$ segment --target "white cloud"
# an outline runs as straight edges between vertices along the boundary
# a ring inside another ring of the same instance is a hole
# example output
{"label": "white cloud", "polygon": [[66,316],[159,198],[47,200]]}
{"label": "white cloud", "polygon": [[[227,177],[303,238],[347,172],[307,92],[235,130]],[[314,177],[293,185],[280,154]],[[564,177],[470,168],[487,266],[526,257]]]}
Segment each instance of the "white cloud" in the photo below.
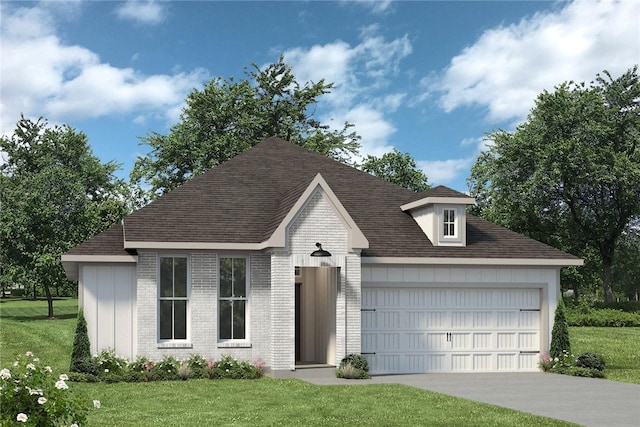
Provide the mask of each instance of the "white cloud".
{"label": "white cloud", "polygon": [[[182,104],[188,92],[208,78],[208,73],[201,69],[170,75],[143,75],[131,68],[118,68],[102,62],[97,54],[81,46],[64,44],[56,34],[53,15],[46,8],[34,7],[10,11],[3,7],[2,45],[0,71],[2,75],[0,86],[2,97],[0,104],[0,131],[5,132],[11,129],[22,113],[29,117],[43,115],[52,121],[74,119],[135,112],[139,117],[145,115],[172,114],[166,120],[175,120],[175,112]],[[20,33],[19,28],[26,28],[28,32]]]}
{"label": "white cloud", "polygon": [[373,109],[365,105],[358,105],[353,107],[343,115],[342,123],[345,121],[354,124],[354,130],[362,137],[361,142],[362,146],[361,153],[363,155],[369,154],[379,156],[390,151],[392,147],[387,142],[390,136],[396,132],[396,128],[388,121],[384,119],[383,113],[378,110]]}
{"label": "white cloud", "polygon": [[482,106],[488,108],[488,119],[495,121],[523,119],[532,107],[535,99],[542,90],[550,90],[563,81],[592,81],[596,74],[606,69],[614,76],[619,75],[640,61],[640,38],[638,34],[640,2],[628,0],[624,1],[577,1],[567,4],[560,9],[537,14],[521,20],[518,24],[488,30],[472,45],[453,58],[441,77],[435,80],[432,75],[424,80],[430,91],[442,92],[440,102],[443,109],[448,112],[463,106]]}
{"label": "white cloud", "polygon": [[392,7],[392,0],[342,0],[346,3],[350,1],[363,5],[371,10],[372,13],[377,14],[383,14],[391,11]]}
{"label": "white cloud", "polygon": [[156,1],[141,1],[129,0],[117,7],[116,12],[119,18],[127,20],[131,20],[142,24],[155,25],[162,23],[166,16],[166,5]]}
{"label": "white cloud", "polygon": [[465,159],[454,159],[430,161],[416,161],[418,167],[424,171],[428,178],[429,182],[435,185],[443,185],[455,181],[463,173],[467,173],[475,160],[475,158],[467,158]]}
{"label": "white cloud", "polygon": [[323,107],[322,122],[332,123],[335,128],[340,129],[345,121],[354,124],[354,129],[362,138],[361,155],[371,154],[379,156],[391,150],[388,139],[397,130],[390,121],[385,118],[385,113],[396,111],[407,96],[403,93],[391,93],[387,91],[390,79],[398,74],[400,61],[411,53],[412,47],[406,35],[392,40],[386,40],[377,34],[377,26],[370,26],[362,29],[360,43],[354,46],[340,40],[322,45],[315,45],[309,48],[292,48],[284,53],[285,60],[292,68],[299,81],[319,81],[322,77],[327,82],[335,83],[332,92],[322,97]]}

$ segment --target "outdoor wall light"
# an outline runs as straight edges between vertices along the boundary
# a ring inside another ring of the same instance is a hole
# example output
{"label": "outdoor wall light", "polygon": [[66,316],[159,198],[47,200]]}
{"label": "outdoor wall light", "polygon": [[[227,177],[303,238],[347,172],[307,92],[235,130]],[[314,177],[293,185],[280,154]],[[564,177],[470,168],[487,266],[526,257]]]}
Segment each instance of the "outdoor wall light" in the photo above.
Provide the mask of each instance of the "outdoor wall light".
{"label": "outdoor wall light", "polygon": [[322,245],[319,243],[317,243],[315,244],[318,249],[312,252],[311,255],[311,256],[316,257],[330,257],[331,255],[331,253],[325,250],[323,250]]}

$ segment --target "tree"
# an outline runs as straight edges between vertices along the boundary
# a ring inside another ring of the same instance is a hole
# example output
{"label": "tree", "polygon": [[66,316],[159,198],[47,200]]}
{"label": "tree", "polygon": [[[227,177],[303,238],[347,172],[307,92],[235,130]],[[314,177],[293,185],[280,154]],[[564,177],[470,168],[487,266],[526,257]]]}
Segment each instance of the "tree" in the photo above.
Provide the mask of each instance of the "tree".
{"label": "tree", "polygon": [[613,276],[620,292],[630,299],[638,301],[640,293],[640,223],[637,222],[623,233],[618,241],[616,249],[616,255],[613,266]]}
{"label": "tree", "polygon": [[215,78],[201,89],[192,91],[188,96],[179,122],[172,127],[168,135],[153,132],[140,139],[152,149],[147,156],[138,158],[131,174],[132,181],[140,184],[145,181],[150,188],[150,197],[154,198],[180,185],[190,179],[220,164],[271,136],[277,136],[340,161],[348,162],[359,149],[358,136],[354,133],[348,133],[351,125],[346,122],[341,130],[333,130],[313,118],[314,110],[320,96],[330,92],[333,85],[322,80],[316,83],[308,82],[301,86],[289,67],[281,56],[278,62],[261,69],[255,64],[245,71],[246,79],[237,82],[232,78],[227,79]]}
{"label": "tree", "polygon": [[553,358],[562,358],[563,353],[570,354],[571,350],[570,339],[567,320],[566,321],[565,306],[562,296],[559,300],[554,317],[554,324],[552,330],[552,334],[550,348],[550,356]]}
{"label": "tree", "polygon": [[381,178],[389,182],[397,184],[416,192],[424,191],[430,188],[426,174],[421,170],[417,168],[415,160],[411,157],[409,153],[401,153],[395,148],[390,152],[386,153],[380,157],[369,155],[365,158],[361,166],[361,170]]}
{"label": "tree", "polygon": [[78,314],[76,327],[73,344],[71,357],[70,370],[72,372],[85,372],[86,365],[91,363],[90,341],[88,334],[87,325],[82,308],[80,308]]}
{"label": "tree", "polygon": [[602,276],[605,300],[609,302],[613,298],[612,265],[617,241],[632,219],[640,215],[640,86],[636,66],[614,80],[606,70],[589,85],[568,82],[556,87],[555,91],[540,94],[527,120],[512,133],[501,130],[487,135],[493,146],[474,163],[469,183],[472,194],[478,202],[477,213],[486,218],[577,255],[586,247],[592,247],[598,252],[602,265]]}
{"label": "tree", "polygon": [[2,268],[0,281],[11,283],[20,283],[35,291],[38,286],[42,285],[49,303],[49,317],[53,317],[51,287],[66,284],[66,278],[60,262],[60,255],[88,237],[101,231],[123,216],[126,211],[124,200],[117,189],[124,184],[112,175],[119,166],[112,162],[104,164],[92,154],[85,135],[68,126],[49,127],[45,120],[39,118],[36,122],[23,118],[18,121],[13,135],[0,137],[0,151],[6,153],[5,163],[0,166],[0,252]]}

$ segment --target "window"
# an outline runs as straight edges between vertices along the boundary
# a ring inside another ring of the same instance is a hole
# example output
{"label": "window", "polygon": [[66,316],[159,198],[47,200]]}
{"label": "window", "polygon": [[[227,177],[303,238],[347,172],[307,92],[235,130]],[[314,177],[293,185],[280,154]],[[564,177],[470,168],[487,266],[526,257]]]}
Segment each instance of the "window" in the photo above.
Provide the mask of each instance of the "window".
{"label": "window", "polygon": [[444,228],[443,231],[443,237],[456,237],[455,230],[455,209],[443,209],[443,218],[444,216],[443,223]]}
{"label": "window", "polygon": [[220,257],[219,317],[219,340],[240,340],[246,338],[246,318],[247,296],[247,258],[230,258]]}
{"label": "window", "polygon": [[160,284],[159,307],[159,318],[160,340],[185,340],[187,337],[187,316],[188,294],[187,263],[187,257],[160,257]]}

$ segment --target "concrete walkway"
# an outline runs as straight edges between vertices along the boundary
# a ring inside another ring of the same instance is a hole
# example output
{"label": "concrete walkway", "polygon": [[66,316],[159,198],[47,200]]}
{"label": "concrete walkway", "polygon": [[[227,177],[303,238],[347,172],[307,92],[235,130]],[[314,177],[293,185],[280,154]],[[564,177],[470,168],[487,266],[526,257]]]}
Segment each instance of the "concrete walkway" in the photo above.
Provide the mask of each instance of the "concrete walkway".
{"label": "concrete walkway", "polygon": [[376,376],[369,380],[343,380],[335,377],[335,368],[323,369],[299,369],[291,373],[291,378],[297,378],[317,385],[376,384],[396,383],[513,409],[520,411],[575,423],[586,426],[605,427],[613,427],[640,426],[640,385],[546,373],[454,374],[429,374]]}

